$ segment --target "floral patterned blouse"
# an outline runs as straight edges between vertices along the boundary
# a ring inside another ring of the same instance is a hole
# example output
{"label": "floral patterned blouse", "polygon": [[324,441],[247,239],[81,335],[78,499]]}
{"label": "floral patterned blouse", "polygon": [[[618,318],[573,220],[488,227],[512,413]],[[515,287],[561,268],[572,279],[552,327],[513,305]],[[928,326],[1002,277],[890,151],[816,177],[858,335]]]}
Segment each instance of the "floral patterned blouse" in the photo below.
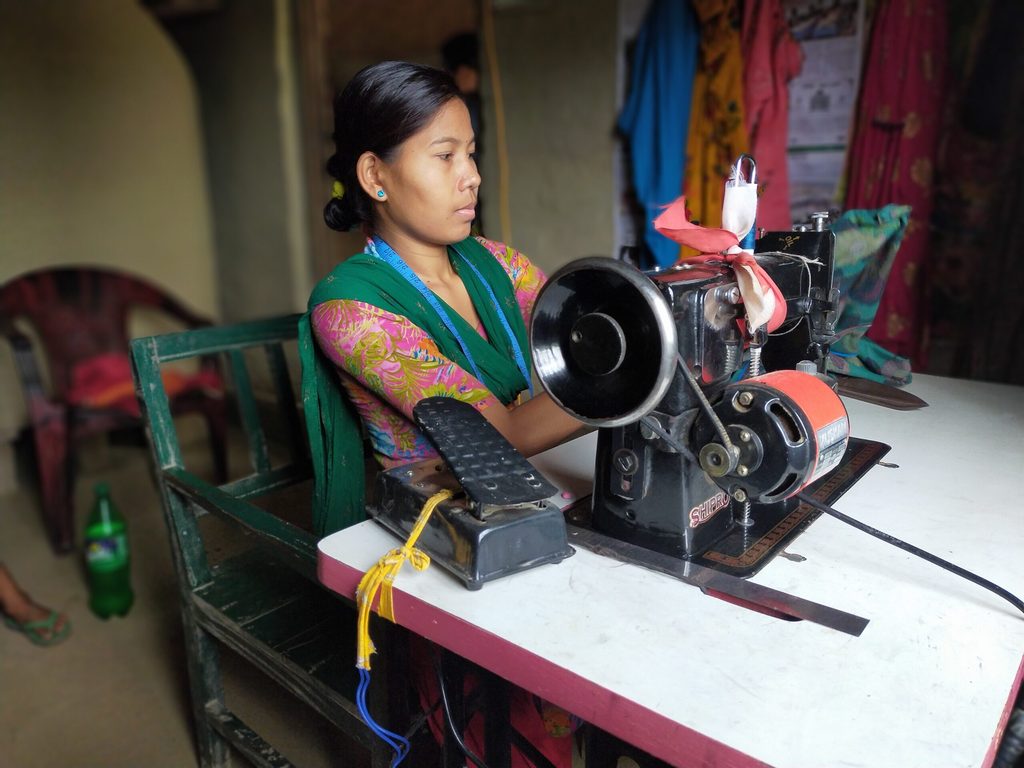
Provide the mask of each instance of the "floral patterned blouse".
{"label": "floral patterned blouse", "polygon": [[[311,314],[311,325],[320,348],[338,369],[340,378],[366,429],[378,461],[386,468],[437,456],[436,452],[412,421],[412,409],[422,398],[438,395],[450,396],[469,403],[481,410],[500,402],[476,377],[441,354],[432,338],[406,318],[363,302],[351,300],[332,300],[317,305]],[[477,237],[479,241],[502,265],[512,281],[520,310],[528,327],[535,299],[546,278],[523,254],[503,244]],[[477,330],[486,338],[483,328]]]}

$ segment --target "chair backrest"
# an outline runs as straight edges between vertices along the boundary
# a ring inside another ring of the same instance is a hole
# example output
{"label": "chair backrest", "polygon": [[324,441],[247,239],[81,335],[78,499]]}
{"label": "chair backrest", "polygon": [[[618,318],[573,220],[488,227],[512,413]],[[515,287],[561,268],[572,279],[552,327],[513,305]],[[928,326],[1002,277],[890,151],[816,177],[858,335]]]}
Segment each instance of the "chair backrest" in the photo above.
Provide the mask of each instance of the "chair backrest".
{"label": "chair backrest", "polygon": [[[307,441],[285,348],[297,339],[298,314],[260,321],[200,329],[137,339],[131,343],[133,372],[144,421],[150,440],[157,475],[172,538],[189,582],[193,587],[210,578],[197,519],[205,510],[226,518],[255,534],[292,567],[315,580],[316,538],[302,527],[251,502],[260,497],[265,497],[311,478]],[[252,472],[218,487],[186,468],[179,440],[159,370],[164,363],[201,356],[219,356],[229,379],[229,390],[238,407],[238,420],[246,439]],[[273,445],[283,449],[274,452],[264,423],[270,415],[281,419]],[[257,392],[253,379],[268,381],[267,393]],[[253,368],[261,358],[264,364],[262,372]],[[308,512],[309,497],[302,499]]]}
{"label": "chair backrest", "polygon": [[[316,578],[317,538],[310,532],[312,491],[307,436],[293,382],[298,373],[285,351],[297,342],[299,315],[228,326],[211,327],[133,340],[130,346],[136,390],[148,435],[171,542],[181,603],[194,720],[201,765],[227,765],[229,744],[258,765],[290,765],[265,738],[243,722],[225,697],[216,644],[231,648],[260,672],[319,713],[368,753],[370,767],[383,768],[391,763],[391,750],[364,719],[355,664],[357,613],[351,602],[325,589]],[[160,373],[161,364],[199,356],[218,356],[227,377],[227,400],[235,400],[252,472],[217,486],[186,466],[184,459],[200,453],[182,449]],[[389,716],[389,683],[371,694],[370,709],[376,719]],[[404,729],[410,718],[401,695],[394,716]],[[391,632],[376,628],[374,637],[389,644]],[[206,512],[233,525],[218,525]]]}
{"label": "chair backrest", "polygon": [[163,290],[137,277],[109,269],[72,267],[41,269],[18,276],[0,286],[0,317],[11,323],[15,318],[25,318],[32,324],[45,348],[53,393],[56,399],[63,400],[70,383],[71,372],[76,362],[107,352],[125,352],[128,347],[127,318],[131,307],[144,306],[156,308],[192,327],[207,324],[206,320],[190,311]]}

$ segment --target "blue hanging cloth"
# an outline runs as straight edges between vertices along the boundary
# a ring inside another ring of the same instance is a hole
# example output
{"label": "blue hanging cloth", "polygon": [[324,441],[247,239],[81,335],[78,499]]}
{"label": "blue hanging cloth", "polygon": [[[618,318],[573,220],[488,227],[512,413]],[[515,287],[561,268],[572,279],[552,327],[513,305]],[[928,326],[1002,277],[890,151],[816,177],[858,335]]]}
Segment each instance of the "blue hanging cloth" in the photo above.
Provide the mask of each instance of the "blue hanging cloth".
{"label": "blue hanging cloth", "polygon": [[618,128],[629,141],[635,191],[645,213],[644,239],[658,266],[669,266],[679,258],[679,245],[656,232],[652,223],[663,207],[678,198],[682,191],[694,77],[696,72],[699,36],[699,23],[689,0],[653,0],[637,37],[633,58],[629,96],[618,121]]}

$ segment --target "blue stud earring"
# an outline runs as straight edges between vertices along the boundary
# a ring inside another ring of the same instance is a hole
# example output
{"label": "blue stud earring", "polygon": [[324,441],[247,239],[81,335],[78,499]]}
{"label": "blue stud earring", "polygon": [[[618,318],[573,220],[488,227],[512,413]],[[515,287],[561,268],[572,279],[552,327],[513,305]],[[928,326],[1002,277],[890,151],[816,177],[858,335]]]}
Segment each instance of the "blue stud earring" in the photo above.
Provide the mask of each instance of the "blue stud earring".
{"label": "blue stud earring", "polygon": [[376,194],[378,198],[384,198],[385,194],[384,190],[382,189],[378,189],[380,190],[377,190]]}

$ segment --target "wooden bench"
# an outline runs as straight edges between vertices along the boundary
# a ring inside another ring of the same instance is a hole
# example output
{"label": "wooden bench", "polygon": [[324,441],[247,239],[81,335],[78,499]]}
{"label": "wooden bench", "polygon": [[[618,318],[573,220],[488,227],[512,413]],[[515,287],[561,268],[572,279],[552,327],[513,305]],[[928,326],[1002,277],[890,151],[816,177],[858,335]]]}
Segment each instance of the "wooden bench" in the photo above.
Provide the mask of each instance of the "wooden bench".
{"label": "wooden bench", "polygon": [[[354,702],[358,678],[355,666],[356,612],[354,606],[321,587],[316,577],[316,537],[307,530],[312,486],[308,444],[296,395],[295,366],[289,367],[286,349],[297,337],[297,315],[224,327],[214,327],[134,340],[131,344],[133,373],[147,431],[178,579],[199,760],[202,766],[228,765],[231,744],[257,766],[290,766],[289,761],[226,706],[218,650],[221,645],[231,649],[347,734],[365,753],[340,760],[341,765],[389,766],[393,754],[363,721]],[[220,356],[248,451],[253,472],[218,486],[186,467],[159,371],[164,363],[200,356]],[[407,713],[401,684],[389,683],[385,663],[375,663],[370,707],[375,719],[396,731],[385,712]],[[372,629],[378,646],[390,647],[397,627],[379,620]],[[382,659],[401,659],[401,652],[384,651]],[[277,417],[277,432],[264,426]],[[255,381],[271,394],[268,403]]]}

